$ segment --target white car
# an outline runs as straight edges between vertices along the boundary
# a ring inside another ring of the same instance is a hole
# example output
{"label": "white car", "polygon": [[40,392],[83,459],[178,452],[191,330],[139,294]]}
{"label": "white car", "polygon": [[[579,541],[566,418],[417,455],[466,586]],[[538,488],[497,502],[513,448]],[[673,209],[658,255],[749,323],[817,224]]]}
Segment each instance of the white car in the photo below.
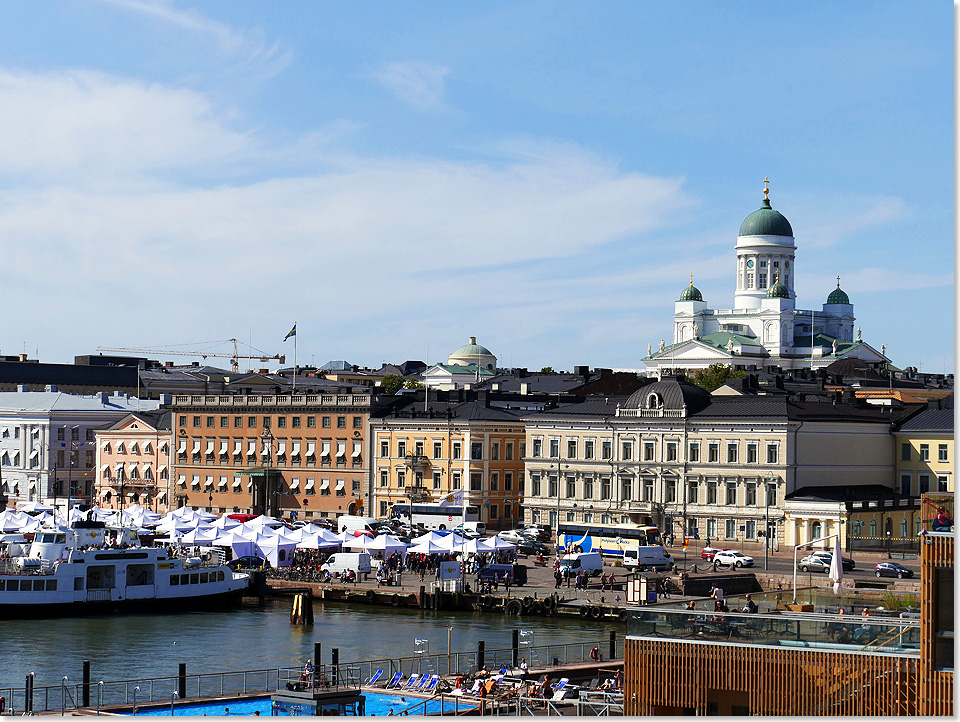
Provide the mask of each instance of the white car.
{"label": "white car", "polygon": [[518,544],[522,541],[527,541],[529,537],[525,537],[515,530],[505,530],[498,533],[497,536],[504,541],[514,544]]}
{"label": "white car", "polygon": [[754,562],[753,558],[737,551],[728,550],[719,551],[714,555],[713,560],[714,564],[722,564],[731,566],[736,568],[753,566]]}

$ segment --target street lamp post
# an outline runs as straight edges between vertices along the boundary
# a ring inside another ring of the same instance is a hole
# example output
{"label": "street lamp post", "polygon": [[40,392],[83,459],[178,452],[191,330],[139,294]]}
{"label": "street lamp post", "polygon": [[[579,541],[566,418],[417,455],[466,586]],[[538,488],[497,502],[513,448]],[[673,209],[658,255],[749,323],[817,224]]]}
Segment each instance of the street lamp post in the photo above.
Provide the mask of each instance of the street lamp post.
{"label": "street lamp post", "polygon": [[888,529],[886,530],[887,548],[887,553],[888,559],[892,559],[892,551],[891,547],[892,537],[892,531]]}

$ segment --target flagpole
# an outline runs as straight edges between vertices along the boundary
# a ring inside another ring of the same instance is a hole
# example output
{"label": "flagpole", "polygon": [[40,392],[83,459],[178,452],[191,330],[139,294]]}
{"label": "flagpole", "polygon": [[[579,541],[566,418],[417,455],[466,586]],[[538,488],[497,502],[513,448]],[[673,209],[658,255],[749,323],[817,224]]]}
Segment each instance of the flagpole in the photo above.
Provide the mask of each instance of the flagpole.
{"label": "flagpole", "polygon": [[[297,335],[295,332],[294,337],[294,369],[293,376],[292,393],[295,393],[296,380],[297,370]],[[297,324],[295,321],[294,328],[296,328]]]}

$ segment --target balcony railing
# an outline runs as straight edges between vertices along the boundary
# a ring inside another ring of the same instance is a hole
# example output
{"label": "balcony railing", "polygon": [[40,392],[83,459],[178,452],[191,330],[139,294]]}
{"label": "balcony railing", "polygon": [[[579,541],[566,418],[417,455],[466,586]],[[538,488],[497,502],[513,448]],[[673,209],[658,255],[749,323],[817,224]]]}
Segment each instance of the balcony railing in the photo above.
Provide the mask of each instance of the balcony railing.
{"label": "balcony railing", "polygon": [[370,406],[371,398],[370,394],[357,394],[337,395],[333,394],[299,395],[190,395],[174,395],[173,406],[234,407],[260,407],[331,406],[335,407],[356,406]]}

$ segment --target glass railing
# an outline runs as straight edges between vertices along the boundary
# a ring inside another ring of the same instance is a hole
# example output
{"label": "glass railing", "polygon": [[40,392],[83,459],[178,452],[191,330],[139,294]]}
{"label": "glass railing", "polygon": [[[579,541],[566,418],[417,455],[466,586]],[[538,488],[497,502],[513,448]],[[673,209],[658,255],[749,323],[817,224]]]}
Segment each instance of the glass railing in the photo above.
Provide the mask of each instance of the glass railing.
{"label": "glass railing", "polygon": [[626,636],[662,639],[695,640],[704,642],[837,650],[904,655],[918,655],[920,643],[919,621],[914,618],[784,612],[769,612],[753,614],[712,612],[698,610],[658,608],[633,612],[627,621]]}

